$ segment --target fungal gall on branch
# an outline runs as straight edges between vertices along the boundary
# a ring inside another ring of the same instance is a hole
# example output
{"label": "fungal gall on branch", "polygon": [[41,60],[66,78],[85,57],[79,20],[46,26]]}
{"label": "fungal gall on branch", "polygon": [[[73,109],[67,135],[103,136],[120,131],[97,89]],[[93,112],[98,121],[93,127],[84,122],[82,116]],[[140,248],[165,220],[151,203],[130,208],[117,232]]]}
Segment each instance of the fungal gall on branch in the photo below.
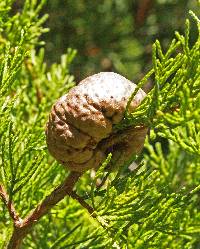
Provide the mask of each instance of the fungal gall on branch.
{"label": "fungal gall on branch", "polygon": [[[136,88],[136,85],[122,76],[112,72],[101,72],[85,79],[63,96],[54,104],[50,113],[46,129],[46,136],[48,149],[52,156],[62,164],[72,171],[83,172],[92,168],[97,168],[106,158],[108,153],[112,151],[112,161],[115,161],[116,166],[122,165],[134,154],[138,154],[142,149],[147,131],[147,127],[132,127],[122,131],[114,132],[113,125],[117,124],[123,119],[127,103],[129,98]],[[140,89],[130,104],[129,110],[132,111],[138,106],[146,95],[144,91]]]}

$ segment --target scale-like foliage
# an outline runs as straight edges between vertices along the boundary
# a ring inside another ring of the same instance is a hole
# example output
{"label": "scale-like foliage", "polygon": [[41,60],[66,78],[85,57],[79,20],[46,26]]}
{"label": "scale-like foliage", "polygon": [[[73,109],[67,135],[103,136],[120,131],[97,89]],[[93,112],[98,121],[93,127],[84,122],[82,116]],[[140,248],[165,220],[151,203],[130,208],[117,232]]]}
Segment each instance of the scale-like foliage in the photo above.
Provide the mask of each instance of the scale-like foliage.
{"label": "scale-like foliage", "polygon": [[[190,23],[187,19],[184,36],[176,32],[175,38],[164,53],[158,40],[153,46],[153,68],[138,85],[138,89],[147,82],[149,77],[153,78],[154,86],[140,106],[132,113],[127,112],[124,121],[115,129],[122,129],[130,125],[146,125],[150,127],[150,133],[146,141],[143,155],[136,159],[137,169],[132,171],[126,165],[118,172],[113,172],[107,175],[104,184],[100,187],[96,183],[104,178],[106,165],[113,158],[110,154],[95,176],[88,172],[84,174],[77,185],[77,191],[82,197],[80,203],[84,201],[94,208],[94,213],[90,215],[87,210],[76,201],[67,197],[58,204],[34,226],[25,239],[22,248],[122,248],[200,248],[200,221],[199,198],[200,184],[200,72],[200,35],[194,44],[189,45],[190,35]],[[75,55],[75,51],[69,49],[66,54],[61,57],[61,63],[47,67],[44,61],[44,49],[35,50],[41,43],[39,39],[40,35],[48,30],[41,27],[47,16],[39,17],[39,13],[45,1],[26,0],[23,8],[20,13],[10,14],[13,1],[5,0],[0,3],[0,124],[0,184],[4,187],[21,218],[23,218],[59,184],[63,181],[67,173],[62,167],[49,156],[46,147],[44,129],[50,108],[57,98],[68,91],[73,85],[73,78],[69,73],[69,66]],[[4,202],[0,206],[0,247],[4,247],[13,231],[12,220]],[[200,22],[195,14],[191,12],[192,20],[200,31]],[[167,150],[159,140],[162,136],[164,140]]]}

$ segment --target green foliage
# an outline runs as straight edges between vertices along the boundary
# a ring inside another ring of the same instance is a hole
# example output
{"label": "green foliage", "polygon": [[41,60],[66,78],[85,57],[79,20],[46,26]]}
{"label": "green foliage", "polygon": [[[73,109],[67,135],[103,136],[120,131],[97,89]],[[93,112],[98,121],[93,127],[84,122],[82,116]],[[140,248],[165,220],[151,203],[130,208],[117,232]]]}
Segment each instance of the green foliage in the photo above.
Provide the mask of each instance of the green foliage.
{"label": "green foliage", "polygon": [[[44,55],[44,49],[41,49],[36,55],[35,46],[39,44],[38,39],[41,34],[47,30],[41,27],[46,17],[38,18],[39,11],[44,3],[44,1],[31,1],[27,0],[22,11],[9,18],[6,10],[9,11],[9,7],[6,3],[6,9],[4,15],[5,19],[1,26],[2,31],[0,35],[1,39],[0,48],[1,53],[0,76],[1,82],[0,97],[0,121],[1,125],[0,130],[0,148],[1,146],[0,159],[0,182],[5,186],[10,197],[16,204],[17,210],[23,218],[61,179],[63,170],[54,162],[47,157],[45,140],[44,127],[50,107],[55,100],[62,93],[67,91],[73,84],[73,77],[69,75],[68,66],[71,62],[75,54],[75,51],[70,50],[64,55],[62,55],[60,64],[53,64],[49,69],[43,61]],[[6,219],[6,222],[0,222],[3,231],[10,229],[10,219]],[[1,206],[1,221],[5,220],[5,207]],[[6,237],[0,239],[2,244]],[[61,173],[57,175],[57,170]]]}
{"label": "green foliage", "polygon": [[[130,125],[146,125],[152,128],[146,141],[144,153],[135,161],[138,165],[137,170],[131,171],[126,166],[119,172],[114,172],[106,175],[104,169],[111,158],[110,154],[94,178],[91,172],[86,172],[77,185],[77,191],[87,203],[94,207],[95,211],[92,216],[76,201],[67,196],[36,224],[25,239],[22,248],[81,248],[200,248],[200,214],[199,210],[200,172],[200,124],[199,120],[200,110],[200,36],[190,45],[190,21],[186,20],[185,35],[177,33],[165,53],[157,40],[153,46],[153,68],[138,84],[138,88],[144,85],[151,76],[155,84],[152,89],[139,107],[132,113],[127,112],[124,121],[115,129],[122,129]],[[60,63],[49,66],[44,62],[45,52],[44,48],[37,49],[42,44],[39,38],[47,30],[41,26],[47,17],[39,14],[45,1],[26,0],[23,8],[20,12],[13,14],[11,10],[13,2],[4,0],[0,4],[0,87],[0,182],[6,189],[19,214],[23,218],[63,180],[67,173],[63,168],[49,156],[46,147],[44,130],[50,108],[57,98],[67,92],[74,85],[73,78],[69,72],[69,68],[75,55],[75,50],[68,49],[66,54],[62,55]],[[0,206],[0,248],[4,246],[13,230],[11,219],[5,205],[1,201]],[[200,31],[200,22],[195,14],[191,12],[192,20]],[[105,175],[107,178],[104,185],[100,187],[95,183],[103,179]],[[160,137],[164,138],[167,149],[159,141]]]}
{"label": "green foliage", "polygon": [[[156,129],[156,132],[165,137],[177,141],[180,136],[184,136],[183,131],[186,130],[186,138],[193,134],[193,136],[196,141],[196,148],[194,152],[198,155],[198,135],[195,136],[194,134],[198,132],[199,126],[198,119],[200,112],[199,106],[200,96],[199,94],[200,88],[199,60],[200,56],[200,38],[198,38],[194,45],[190,48],[188,44],[189,38],[189,20],[186,20],[186,26],[185,37],[176,32],[177,39],[173,39],[165,55],[158,40],[153,46],[153,68],[138,84],[138,88],[143,86],[151,75],[154,74],[155,87],[150,92],[143,102],[132,114],[126,113],[126,118],[122,124],[118,125],[118,128],[128,125],[136,125],[143,124]],[[137,92],[137,88],[128,102],[127,108]],[[178,136],[177,128],[181,125],[182,132]],[[197,20],[198,29],[200,29],[198,20]]]}

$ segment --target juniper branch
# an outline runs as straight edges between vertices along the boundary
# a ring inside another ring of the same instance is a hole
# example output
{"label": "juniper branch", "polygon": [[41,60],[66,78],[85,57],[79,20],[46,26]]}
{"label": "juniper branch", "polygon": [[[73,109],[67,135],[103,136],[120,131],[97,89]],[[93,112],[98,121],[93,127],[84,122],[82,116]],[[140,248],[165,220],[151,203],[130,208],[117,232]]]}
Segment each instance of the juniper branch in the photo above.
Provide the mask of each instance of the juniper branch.
{"label": "juniper branch", "polygon": [[77,194],[76,195],[76,191],[75,193],[74,191],[70,193],[70,195],[71,197],[79,202],[81,206],[85,208],[90,213],[93,218],[97,217],[95,216],[97,215],[93,212],[96,211],[86,202],[85,201],[82,197]]}
{"label": "juniper branch", "polygon": [[9,198],[9,197],[6,191],[2,185],[0,185],[0,195],[3,202],[7,208],[11,218],[12,218],[15,223],[21,222],[20,221],[21,219],[20,218],[16,211],[12,202]]}
{"label": "juniper branch", "polygon": [[[73,188],[79,179],[82,173],[72,172],[69,175],[62,184],[61,184],[55,189],[37,206],[23,221],[19,222],[14,222],[14,228],[13,233],[8,244],[8,249],[16,249],[20,248],[21,242],[22,244],[23,239],[28,233],[34,224],[38,222],[38,220],[50,211],[52,207],[53,207],[67,195],[72,196],[74,196],[74,198],[79,199],[79,202],[83,202],[77,196],[76,194],[72,194]],[[7,204],[7,198],[4,193],[3,197],[4,196]]]}

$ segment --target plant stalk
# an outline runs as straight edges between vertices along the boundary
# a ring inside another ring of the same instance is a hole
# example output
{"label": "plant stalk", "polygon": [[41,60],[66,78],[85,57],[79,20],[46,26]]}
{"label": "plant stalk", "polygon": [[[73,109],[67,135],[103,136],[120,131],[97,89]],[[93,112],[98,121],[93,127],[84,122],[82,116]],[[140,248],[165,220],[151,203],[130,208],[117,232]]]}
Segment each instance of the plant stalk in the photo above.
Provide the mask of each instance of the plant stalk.
{"label": "plant stalk", "polygon": [[52,207],[53,207],[67,195],[69,195],[70,196],[73,191],[73,188],[79,179],[82,174],[77,172],[71,172],[62,184],[61,184],[55,189],[26,217],[22,220],[14,220],[14,227],[12,235],[9,242],[8,241],[7,249],[19,249],[23,241],[23,240],[35,223],[36,224],[39,220],[39,219],[49,212]]}

